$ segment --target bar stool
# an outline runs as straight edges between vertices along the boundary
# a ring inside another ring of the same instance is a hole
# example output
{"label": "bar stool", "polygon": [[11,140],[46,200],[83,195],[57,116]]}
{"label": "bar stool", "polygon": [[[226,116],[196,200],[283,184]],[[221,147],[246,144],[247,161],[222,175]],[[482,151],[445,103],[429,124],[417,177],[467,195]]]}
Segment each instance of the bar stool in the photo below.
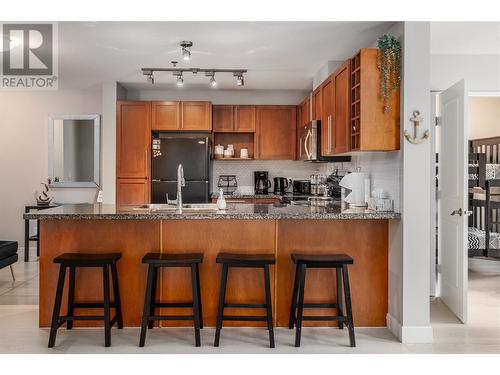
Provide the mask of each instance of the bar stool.
{"label": "bar stool", "polygon": [[[116,263],[121,257],[120,253],[95,254],[89,253],[65,253],[54,258],[54,263],[60,264],[59,274],[48,345],[49,349],[53,347],[56,339],[57,329],[65,323],[68,330],[72,329],[74,320],[104,320],[105,342],[105,347],[111,346],[111,327],[116,323],[119,329],[123,328],[123,323],[117,272]],[[103,282],[103,302],[75,302],[75,285],[76,269],[79,267],[87,267],[102,268]],[[67,315],[60,317],[60,311],[66,272],[68,266],[70,270],[67,309]],[[103,315],[74,315],[74,308],[104,308]],[[109,273],[110,269],[112,279],[114,302],[110,301],[110,292]],[[111,308],[115,308],[115,316],[111,319]]]}
{"label": "bar stool", "polygon": [[[148,264],[148,272],[141,329],[140,341],[139,346],[144,347],[147,329],[152,329],[154,321],[167,320],[193,320],[195,329],[195,342],[197,347],[201,346],[200,339],[200,329],[203,328],[201,296],[199,274],[199,265],[203,260],[203,253],[174,254],[148,253],[142,259],[142,263]],[[164,267],[187,267],[191,268],[192,297],[192,302],[178,302],[164,303],[156,301],[156,294],[158,279],[158,269]],[[185,308],[188,307],[193,307],[193,315],[155,315],[155,308]]]}
{"label": "bar stool", "polygon": [[[289,321],[289,328],[293,329],[296,322],[296,328],[295,347],[300,347],[302,322],[305,321],[337,321],[339,329],[343,329],[344,324],[348,327],[350,346],[355,348],[355,340],[350,291],[347,265],[353,264],[353,259],[349,256],[345,254],[292,254],[291,257],[296,267]],[[306,273],[307,268],[336,268],[336,283],[337,299],[336,303],[304,303],[304,293]],[[337,316],[303,316],[303,308],[333,308],[337,310]],[[344,292],[346,315],[343,314],[342,301],[342,280],[344,287]]]}
{"label": "bar stool", "polygon": [[[222,271],[220,287],[215,339],[214,344],[215,348],[219,346],[220,334],[224,320],[235,321],[266,321],[269,334],[270,347],[275,348],[272,315],[272,310],[270,281],[269,266],[275,263],[275,257],[271,254],[241,254],[219,253],[215,262],[222,264]],[[225,302],[225,297],[229,267],[248,268],[261,268],[264,270],[265,292],[265,304],[228,303]],[[224,307],[233,308],[241,307],[244,308],[259,308],[266,309],[266,316],[246,316],[224,315]]]}

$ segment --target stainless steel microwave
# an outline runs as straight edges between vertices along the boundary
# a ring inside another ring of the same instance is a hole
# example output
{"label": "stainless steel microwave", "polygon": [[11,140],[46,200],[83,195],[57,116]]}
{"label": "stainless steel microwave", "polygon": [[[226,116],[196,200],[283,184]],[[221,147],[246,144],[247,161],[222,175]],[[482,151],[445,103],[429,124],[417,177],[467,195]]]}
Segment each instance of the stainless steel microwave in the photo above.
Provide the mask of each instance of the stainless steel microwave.
{"label": "stainless steel microwave", "polygon": [[321,156],[321,121],[317,120],[314,120],[309,123],[301,126],[299,134],[298,133],[300,146],[299,153],[299,159],[302,160],[314,162],[347,162],[351,161],[351,155],[333,156]]}

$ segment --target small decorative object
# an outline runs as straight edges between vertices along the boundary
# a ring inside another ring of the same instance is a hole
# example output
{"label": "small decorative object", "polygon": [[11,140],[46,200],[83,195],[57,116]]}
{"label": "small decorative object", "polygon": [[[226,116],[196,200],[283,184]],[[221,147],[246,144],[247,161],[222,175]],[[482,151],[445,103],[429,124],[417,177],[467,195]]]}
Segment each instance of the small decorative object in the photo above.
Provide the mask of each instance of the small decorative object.
{"label": "small decorative object", "polygon": [[371,192],[371,196],[368,200],[368,207],[370,210],[382,212],[392,212],[394,209],[394,200],[390,199],[389,195],[385,190],[381,189],[377,189]]}
{"label": "small decorative object", "polygon": [[397,91],[399,87],[401,79],[400,73],[401,67],[400,68],[401,56],[401,46],[399,40],[395,37],[389,34],[385,34],[377,40],[378,47],[377,64],[380,74],[380,91],[383,101],[383,112],[385,113],[389,111],[389,103],[392,93]]}
{"label": "small decorative object", "polygon": [[229,150],[231,154],[231,157],[234,157],[234,148],[233,144],[228,144],[227,148],[228,152]]}
{"label": "small decorative object", "polygon": [[223,158],[224,154],[224,146],[219,144],[215,146],[215,150],[214,155],[215,153],[215,158],[218,159]]}
{"label": "small decorative object", "polygon": [[161,140],[159,139],[153,139],[152,144],[152,148],[153,158],[158,157],[162,155],[161,150]]}
{"label": "small decorative object", "polygon": [[412,116],[410,119],[411,122],[413,122],[414,128],[414,133],[413,138],[408,131],[404,130],[404,135],[407,140],[408,141],[413,144],[419,144],[423,142],[425,140],[429,138],[429,130],[426,130],[421,138],[418,138],[418,131],[420,124],[423,120],[424,119],[420,116],[420,112],[418,110],[414,110]]}
{"label": "small decorative object", "polygon": [[218,182],[218,187],[223,189],[224,193],[227,194],[233,194],[237,189],[238,185],[237,180],[235,175],[220,175]]}
{"label": "small decorative object", "polygon": [[249,155],[248,154],[248,148],[245,147],[240,150],[240,158],[243,159],[248,159]]}
{"label": "small decorative object", "polygon": [[38,206],[49,206],[53,198],[53,195],[51,191],[49,186],[50,182],[49,178],[48,181],[40,184],[41,186],[42,187],[40,191],[35,191],[34,196]]}
{"label": "small decorative object", "polygon": [[226,201],[224,195],[223,189],[221,188],[220,187],[219,195],[217,201],[217,206],[219,210],[225,210],[226,208]]}
{"label": "small decorative object", "polygon": [[224,158],[227,158],[228,159],[233,157],[231,150],[227,149],[225,150],[224,151]]}

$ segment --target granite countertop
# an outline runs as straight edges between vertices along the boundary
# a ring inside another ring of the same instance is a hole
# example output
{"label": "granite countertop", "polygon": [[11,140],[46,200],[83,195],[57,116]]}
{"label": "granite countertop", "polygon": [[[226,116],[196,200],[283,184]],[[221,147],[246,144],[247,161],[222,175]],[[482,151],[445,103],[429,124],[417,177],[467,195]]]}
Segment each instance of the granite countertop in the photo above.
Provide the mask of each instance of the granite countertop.
{"label": "granite countertop", "polygon": [[330,205],[326,207],[315,207],[295,205],[275,204],[228,204],[226,210],[214,212],[185,212],[179,215],[173,211],[156,211],[142,208],[138,205],[134,206],[117,207],[113,205],[103,204],[67,204],[55,208],[24,214],[24,219],[37,219],[42,220],[46,219],[61,220],[67,219],[88,220],[98,219],[119,220],[160,220],[183,219],[268,219],[272,220],[283,219],[313,220],[330,219],[399,219],[401,214],[393,212],[376,212],[365,208],[345,209],[338,204]]}
{"label": "granite countertop", "polygon": [[[283,198],[283,195],[273,194],[272,193],[268,194],[249,194],[234,193],[230,194],[224,194],[224,197],[228,199],[253,199],[264,198],[262,199],[271,198],[279,198],[279,199]],[[211,198],[218,198],[218,193],[213,193],[211,194]]]}

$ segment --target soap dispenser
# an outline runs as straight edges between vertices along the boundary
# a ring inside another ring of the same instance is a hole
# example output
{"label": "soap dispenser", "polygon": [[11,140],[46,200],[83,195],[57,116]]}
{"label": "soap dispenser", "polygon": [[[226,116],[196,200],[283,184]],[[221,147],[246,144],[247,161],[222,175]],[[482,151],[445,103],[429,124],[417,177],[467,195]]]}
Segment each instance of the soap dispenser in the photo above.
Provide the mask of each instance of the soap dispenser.
{"label": "soap dispenser", "polygon": [[219,210],[225,210],[226,208],[226,200],[224,196],[223,189],[221,188],[219,192],[219,195],[217,201],[217,206]]}

